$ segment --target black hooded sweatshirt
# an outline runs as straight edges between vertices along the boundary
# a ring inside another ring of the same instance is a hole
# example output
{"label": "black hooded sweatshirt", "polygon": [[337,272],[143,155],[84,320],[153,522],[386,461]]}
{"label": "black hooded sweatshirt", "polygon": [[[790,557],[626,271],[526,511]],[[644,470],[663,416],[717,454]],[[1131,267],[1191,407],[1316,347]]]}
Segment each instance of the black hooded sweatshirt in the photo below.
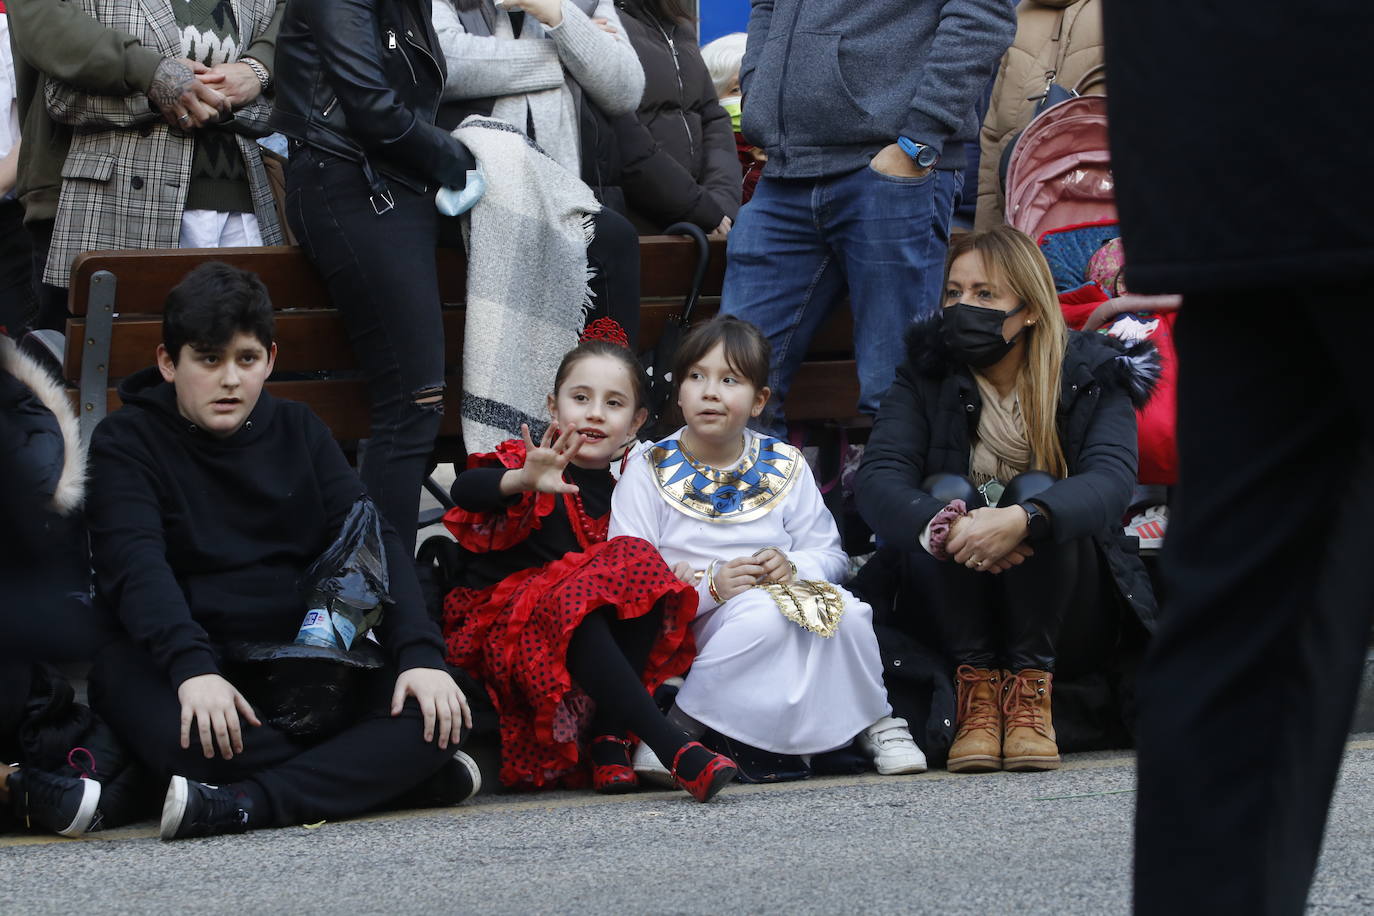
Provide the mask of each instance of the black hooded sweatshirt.
{"label": "black hooded sweatshirt", "polygon": [[[307,406],[263,394],[243,426],[231,436],[217,439],[179,414],[173,385],[164,382],[155,367],[126,378],[118,391],[125,406],[105,419],[92,435],[87,510],[98,599],[114,609],[132,638],[151,654],[175,686],[191,677],[220,671],[217,646],[231,639],[292,641],[305,615],[302,574],[336,536],[351,506],[366,491],[323,423]],[[443,643],[438,629],[426,614],[410,553],[394,530],[382,522],[394,606],[388,608],[377,634],[401,671],[417,667],[443,668]]]}

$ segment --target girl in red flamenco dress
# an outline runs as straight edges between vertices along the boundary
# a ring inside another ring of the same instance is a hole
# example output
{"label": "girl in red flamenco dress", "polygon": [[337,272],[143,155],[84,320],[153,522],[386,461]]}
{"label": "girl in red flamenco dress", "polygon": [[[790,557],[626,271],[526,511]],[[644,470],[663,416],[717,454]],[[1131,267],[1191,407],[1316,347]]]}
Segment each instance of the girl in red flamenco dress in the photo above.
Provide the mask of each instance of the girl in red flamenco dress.
{"label": "girl in red flamenco dress", "polygon": [[635,537],[607,538],[613,479],[609,466],[646,420],[645,380],[619,329],[597,321],[589,332],[604,339],[585,339],[562,359],[548,403],[551,423],[536,447],[527,428],[490,454],[473,454],[451,490],[456,506],[443,519],[461,546],[472,554],[464,574],[465,584],[445,597],[444,624],[448,660],[483,680],[499,714],[502,751],[501,782],[508,787],[584,786],[589,762],[595,789],[604,792],[630,792],[638,783],[629,758],[631,733],[671,765],[676,783],[703,802],[733,780],[736,766],[671,726],[652,700],[651,691],[668,678],[686,672],[695,653],[688,626],[696,612],[697,593],[673,574],[654,547]]}

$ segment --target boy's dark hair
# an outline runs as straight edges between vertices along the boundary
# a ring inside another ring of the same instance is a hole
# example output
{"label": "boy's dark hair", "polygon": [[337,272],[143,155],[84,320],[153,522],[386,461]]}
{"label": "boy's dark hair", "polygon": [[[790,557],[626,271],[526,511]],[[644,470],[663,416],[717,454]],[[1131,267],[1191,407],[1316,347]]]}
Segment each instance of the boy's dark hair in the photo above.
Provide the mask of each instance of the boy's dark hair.
{"label": "boy's dark hair", "polygon": [[620,362],[626,369],[630,375],[635,410],[648,407],[648,380],[644,370],[634,355],[627,347],[605,340],[586,340],[566,353],[559,365],[555,378],[554,395],[556,397],[570,371],[580,361],[591,356],[605,356]]}
{"label": "boy's dark hair", "polygon": [[673,372],[675,386],[679,385],[691,366],[699,362],[718,344],[722,346],[726,363],[758,389],[766,388],[771,364],[771,347],[768,341],[754,324],[732,316],[718,315],[709,321],[692,328],[680,344],[676,356]]}
{"label": "boy's dark hair", "polygon": [[252,334],[269,350],[274,338],[273,310],[266,287],[256,274],[219,262],[207,262],[192,270],[169,293],[165,301],[162,328],[163,344],[174,364],[179,360],[183,344],[198,350],[219,350],[226,346],[237,332]]}

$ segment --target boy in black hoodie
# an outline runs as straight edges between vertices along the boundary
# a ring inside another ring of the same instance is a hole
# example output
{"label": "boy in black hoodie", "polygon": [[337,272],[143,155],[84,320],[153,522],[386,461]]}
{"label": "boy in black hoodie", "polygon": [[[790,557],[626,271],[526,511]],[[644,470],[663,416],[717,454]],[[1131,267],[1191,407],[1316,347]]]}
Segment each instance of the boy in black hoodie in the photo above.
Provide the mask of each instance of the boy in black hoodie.
{"label": "boy in black hoodie", "polygon": [[154,770],[171,777],[160,825],[164,840],[347,817],[378,807],[421,786],[426,801],[455,803],[472,795],[481,777],[469,757],[452,749],[471,722],[465,697],[444,668],[442,636],[426,614],[406,544],[382,522],[393,600],[377,631],[392,667],[351,726],[313,745],[262,723],[247,700],[221,673],[222,648],[228,640],[292,641],[304,616],[299,580],[312,561],[329,545],[364,488],[321,420],[302,404],[277,399],[262,390],[276,358],[271,303],[256,275],[212,262],[193,270],[167,297],[157,366],[132,375],[119,387],[124,406],[101,423],[92,438],[88,515],[98,598],[116,611],[130,638],[100,652],[91,674],[92,702],[121,738]]}

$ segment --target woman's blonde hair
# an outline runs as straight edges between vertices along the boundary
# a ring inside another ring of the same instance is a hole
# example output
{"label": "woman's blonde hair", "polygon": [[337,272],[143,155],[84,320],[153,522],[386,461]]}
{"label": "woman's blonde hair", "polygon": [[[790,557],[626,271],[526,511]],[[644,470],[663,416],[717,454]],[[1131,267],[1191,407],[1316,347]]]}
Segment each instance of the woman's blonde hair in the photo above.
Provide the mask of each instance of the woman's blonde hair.
{"label": "woman's blonde hair", "polygon": [[969,252],[978,252],[991,280],[1005,285],[1026,307],[1026,320],[1035,323],[1023,331],[1027,338],[1026,359],[1017,380],[1018,395],[1026,425],[1032,457],[1032,469],[1043,470],[1061,478],[1067,476],[1067,466],[1057,428],[1057,419],[1063,364],[1067,343],[1067,331],[1049,267],[1043,255],[1032,239],[1020,231],[1004,225],[989,230],[965,234],[956,239],[949,248],[943,288],[947,288],[950,267],[957,258]]}

